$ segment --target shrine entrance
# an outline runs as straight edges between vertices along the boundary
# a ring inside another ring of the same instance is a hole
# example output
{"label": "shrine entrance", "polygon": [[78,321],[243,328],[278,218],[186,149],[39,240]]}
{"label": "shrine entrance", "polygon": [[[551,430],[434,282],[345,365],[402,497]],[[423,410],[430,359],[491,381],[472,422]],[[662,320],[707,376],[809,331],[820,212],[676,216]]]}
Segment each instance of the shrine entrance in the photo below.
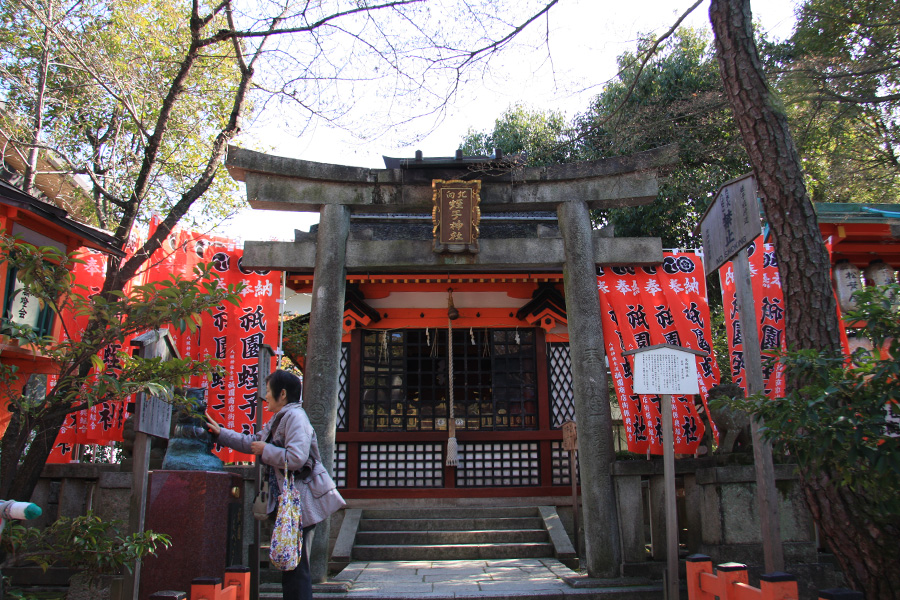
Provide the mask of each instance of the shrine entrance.
{"label": "shrine entrance", "polygon": [[[321,213],[316,233],[298,232],[296,242],[247,242],[243,266],[286,271],[289,287],[313,294],[306,361],[304,405],[316,430],[325,465],[334,473],[347,500],[381,498],[474,498],[564,495],[570,480],[562,445],[561,423],[573,419],[578,423],[581,492],[585,518],[585,567],[594,578],[618,576],[621,558],[611,467],[615,448],[599,310],[597,266],[660,264],[663,252],[658,238],[614,238],[609,231],[593,231],[588,210],[649,203],[657,197],[656,169],[676,160],[673,147],[597,162],[530,168],[500,157],[386,159],[387,169],[375,170],[291,160],[230,147],[226,164],[234,178],[246,183],[249,203],[255,208]],[[316,545],[328,543],[327,523],[315,537]],[[324,566],[314,567],[314,577],[324,578]],[[447,466],[452,447],[459,461]],[[326,556],[321,546],[312,556]]]}

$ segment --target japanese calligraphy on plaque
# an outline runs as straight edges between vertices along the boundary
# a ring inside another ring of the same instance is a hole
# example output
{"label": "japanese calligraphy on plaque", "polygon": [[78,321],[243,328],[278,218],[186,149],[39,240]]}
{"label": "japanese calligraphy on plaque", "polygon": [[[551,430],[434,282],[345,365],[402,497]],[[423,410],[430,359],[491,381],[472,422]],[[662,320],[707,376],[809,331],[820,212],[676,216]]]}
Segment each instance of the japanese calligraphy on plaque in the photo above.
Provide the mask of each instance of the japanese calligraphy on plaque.
{"label": "japanese calligraphy on plaque", "polygon": [[480,181],[442,180],[432,180],[434,206],[432,215],[433,219],[434,252],[464,252],[477,253],[480,216]]}

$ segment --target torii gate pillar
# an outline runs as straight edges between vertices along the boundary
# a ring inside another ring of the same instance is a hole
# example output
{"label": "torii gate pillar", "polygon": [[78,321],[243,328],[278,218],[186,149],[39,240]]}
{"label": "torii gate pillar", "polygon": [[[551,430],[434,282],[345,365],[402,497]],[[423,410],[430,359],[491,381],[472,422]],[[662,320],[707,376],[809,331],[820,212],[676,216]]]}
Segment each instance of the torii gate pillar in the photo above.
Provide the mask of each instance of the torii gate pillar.
{"label": "torii gate pillar", "polygon": [[[589,211],[586,202],[570,201],[558,205],[557,214],[565,251],[564,280],[576,417],[578,425],[580,470],[585,534],[585,565],[591,577],[614,578],[620,575],[620,548],[615,489],[611,470],[615,457],[604,348],[600,314],[600,306]],[[588,507],[603,507],[599,510],[588,510]]]}
{"label": "torii gate pillar", "polygon": [[[309,328],[303,396],[304,408],[316,433],[323,465],[332,474],[339,393],[339,382],[335,374],[340,372],[340,355],[346,280],[346,244],[349,232],[349,209],[342,205],[324,205],[320,211],[320,220],[317,236],[317,248]],[[311,557],[325,557],[325,560],[310,560],[312,580],[318,583],[327,578],[328,550],[330,535],[330,519],[326,519],[317,525],[312,540]]]}

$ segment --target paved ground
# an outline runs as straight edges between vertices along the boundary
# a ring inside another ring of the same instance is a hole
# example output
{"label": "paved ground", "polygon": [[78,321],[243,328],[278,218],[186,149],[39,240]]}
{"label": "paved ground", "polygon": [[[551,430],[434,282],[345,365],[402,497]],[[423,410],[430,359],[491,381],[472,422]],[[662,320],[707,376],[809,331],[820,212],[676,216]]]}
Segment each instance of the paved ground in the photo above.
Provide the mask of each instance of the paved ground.
{"label": "paved ground", "polygon": [[580,600],[587,600],[591,598],[634,600],[662,599],[662,583],[637,580],[602,580],[590,579],[571,570],[555,559],[510,559],[506,560],[441,561],[354,562],[324,585],[315,587],[316,600],[340,600],[425,598],[434,599],[479,598],[504,598],[550,600],[576,597]]}

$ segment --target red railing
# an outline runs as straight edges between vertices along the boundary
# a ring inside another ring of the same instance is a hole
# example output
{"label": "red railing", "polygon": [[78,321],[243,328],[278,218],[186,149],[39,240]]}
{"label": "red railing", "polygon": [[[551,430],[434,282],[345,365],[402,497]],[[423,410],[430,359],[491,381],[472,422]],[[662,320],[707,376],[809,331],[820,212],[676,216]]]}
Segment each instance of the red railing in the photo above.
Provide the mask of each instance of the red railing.
{"label": "red railing", "polygon": [[227,568],[223,578],[213,577],[207,577],[195,578],[192,582],[189,596],[186,592],[168,591],[161,591],[150,595],[149,600],[226,600],[250,600],[250,568],[240,566]]}
{"label": "red railing", "polygon": [[[687,558],[686,566],[688,595],[689,600],[752,600],[798,600],[798,584],[795,576],[781,572],[770,573],[761,575],[759,588],[749,585],[747,566],[739,563],[725,563],[713,567],[712,559],[704,555],[693,555]],[[819,591],[819,600],[863,600],[863,593],[842,589],[833,589]]]}

